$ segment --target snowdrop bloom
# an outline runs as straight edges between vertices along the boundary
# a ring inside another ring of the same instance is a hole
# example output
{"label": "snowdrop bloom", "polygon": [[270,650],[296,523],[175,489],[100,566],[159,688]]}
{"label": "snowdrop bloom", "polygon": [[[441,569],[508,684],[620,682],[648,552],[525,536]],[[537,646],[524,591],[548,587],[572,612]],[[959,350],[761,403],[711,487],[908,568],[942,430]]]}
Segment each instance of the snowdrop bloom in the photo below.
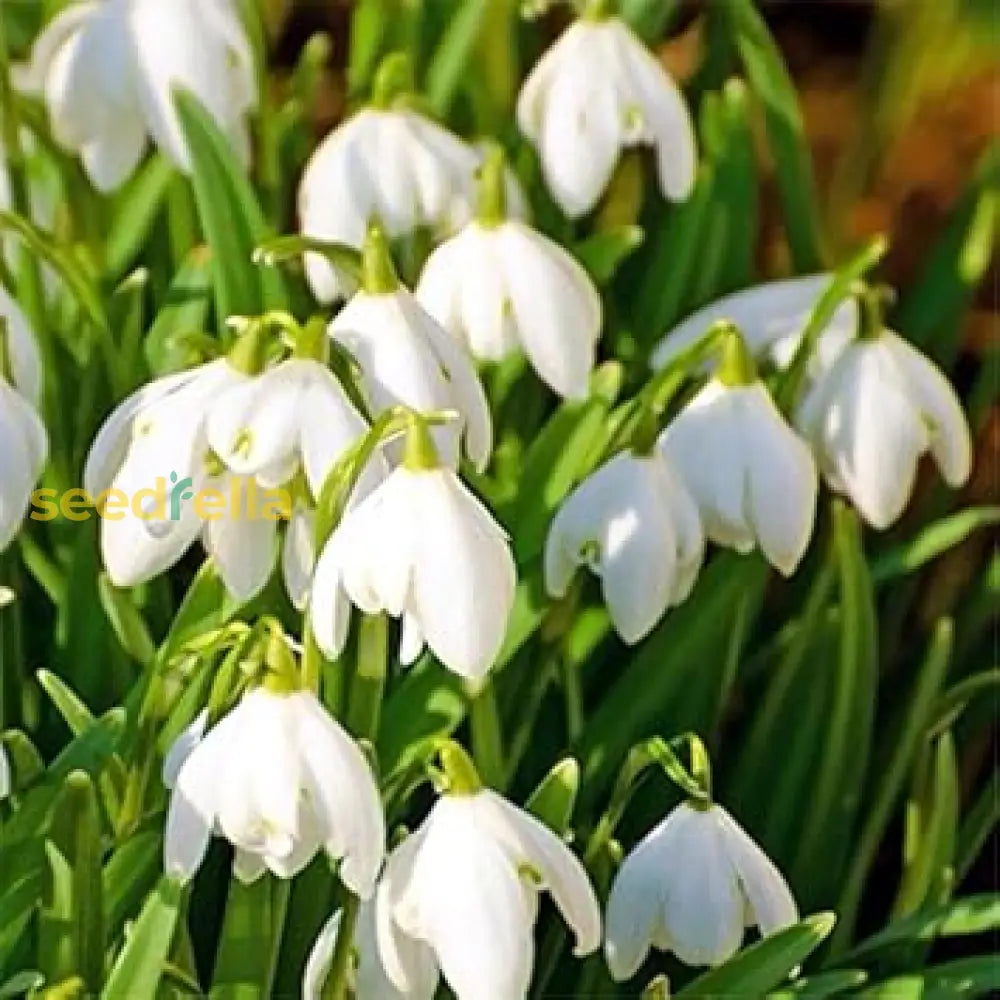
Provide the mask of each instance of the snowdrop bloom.
{"label": "snowdrop bloom", "polygon": [[[329,325],[330,335],[356,358],[363,375],[364,386],[374,415],[399,404],[421,412],[452,410],[459,414],[466,455],[482,470],[489,461],[492,434],[491,419],[485,394],[469,355],[399,282],[394,271],[384,231],[374,224],[365,239],[363,287]],[[435,429],[435,439],[453,465],[458,459],[458,432],[453,424]],[[398,450],[390,448],[390,456],[398,457]]]}
{"label": "snowdrop bloom", "polygon": [[698,504],[707,538],[745,554],[758,546],[768,561],[786,576],[794,572],[812,536],[818,487],[815,463],[807,444],[786,424],[764,384],[758,378],[740,333],[733,328],[725,339],[724,359],[718,372],[661,434],[661,446]]}
{"label": "snowdrop bloom", "polygon": [[623,149],[648,144],[655,148],[659,181],[663,195],[672,201],[685,201],[694,183],[697,160],[694,129],[680,90],[656,58],[622,20],[598,15],[577,20],[543,56],[526,80],[518,100],[517,118],[520,129],[538,148],[546,184],[566,214],[576,218],[592,210],[609,183]]}
{"label": "snowdrop bloom", "polygon": [[488,510],[471,494],[452,470],[439,464],[426,427],[416,422],[408,435],[405,461],[370,495],[347,513],[323,549],[316,567],[311,598],[312,626],[319,645],[331,658],[341,651],[346,636],[348,613],[344,595],[365,614],[385,613],[403,619],[402,657],[404,664],[414,661],[426,643],[445,666],[469,680],[481,679],[490,668],[504,639],[516,584],[516,570],[507,537]]}
{"label": "snowdrop bloom", "polygon": [[[351,981],[352,995],[357,1000],[433,1000],[439,980],[437,964],[429,947],[421,942],[398,937],[396,943],[402,955],[402,963],[409,973],[407,988],[401,991],[387,976],[377,945],[375,908],[373,900],[361,903],[353,941],[356,963]],[[322,1000],[323,988],[329,974],[341,922],[341,914],[338,910],[324,926],[309,956],[303,978],[302,1000]]]}
{"label": "snowdrop bloom", "polygon": [[359,748],[309,691],[296,690],[285,676],[270,675],[263,685],[244,694],[237,706],[189,750],[178,771],[170,800],[164,843],[165,870],[170,874],[188,881],[198,870],[214,830],[235,846],[234,874],[243,882],[253,881],[267,869],[282,878],[294,877],[322,848],[332,860],[341,860],[339,872],[347,888],[366,899],[371,896],[384,853],[384,824],[378,791],[371,770]]}
{"label": "snowdrop bloom", "polygon": [[188,152],[173,102],[173,91],[182,87],[197,96],[245,160],[250,156],[247,115],[257,102],[253,49],[231,0],[88,0],[68,7],[49,24],[36,43],[32,59],[31,84],[44,95],[56,141],[81,157],[85,169],[96,187],[105,192],[116,188],[130,176],[143,156],[149,135],[163,152],[184,170],[189,166]]}
{"label": "snowdrop bloom", "polygon": [[0,387],[0,553],[8,546],[18,531],[29,506],[31,494],[47,461],[48,441],[46,430],[35,408],[41,391],[41,363],[33,336],[24,315],[14,300],[0,286]]}
{"label": "snowdrop bloom", "polygon": [[413,940],[429,946],[444,977],[459,1000],[522,1000],[527,994],[533,966],[533,929],[537,914],[537,893],[545,888],[575,935],[577,956],[587,955],[600,945],[601,922],[598,904],[584,868],[561,839],[538,820],[494,792],[481,787],[470,762],[461,749],[451,744],[441,755],[451,786],[433,807],[425,822],[389,856],[376,896],[376,928],[380,953],[389,979],[406,995],[426,970],[412,963]]}
{"label": "snowdrop bloom", "polygon": [[602,303],[598,292],[584,268],[560,246],[522,222],[506,218],[503,189],[503,159],[501,154],[489,157],[481,181],[480,217],[432,253],[426,264],[415,294],[423,306],[477,359],[495,362],[522,348],[540,377],[561,397],[586,397],[602,323]]}
{"label": "snowdrop bloom", "polygon": [[[866,520],[875,528],[886,529],[899,517],[912,494],[919,458],[929,451],[950,487],[962,486],[971,473],[972,446],[969,428],[957,395],[942,372],[931,361],[895,333],[884,328],[876,309],[874,315],[865,315],[860,335],[853,339],[807,393],[797,415],[797,426],[812,445],[823,473],[832,489],[848,496]],[[870,309],[862,298],[863,311]]]}
{"label": "snowdrop bloom", "polygon": [[[729,294],[699,309],[662,338],[652,353],[651,364],[656,369],[662,368],[677,355],[697,342],[712,325],[720,321],[729,321],[740,329],[751,352],[757,357],[768,356],[777,367],[784,369],[790,364],[801,341],[801,336],[812,311],[833,279],[833,274],[823,273],[770,282]],[[810,374],[815,375],[829,367],[857,331],[858,309],[855,297],[848,297],[838,307],[817,340],[815,352],[810,360]]]}
{"label": "snowdrop bloom", "polygon": [[611,974],[618,981],[630,978],[641,966],[651,946],[672,952],[688,965],[721,965],[741,947],[745,927],[758,926],[763,936],[797,922],[797,906],[781,873],[722,806],[681,803],[625,858],[612,886],[607,906],[605,952]]}
{"label": "snowdrop bloom", "polygon": [[[423,226],[448,234],[463,225],[472,216],[475,176],[482,161],[482,152],[412,108],[393,105],[408,76],[405,59],[396,54],[389,57],[378,72],[374,105],[360,110],[336,128],[320,143],[307,164],[299,189],[298,201],[301,231],[304,235],[361,248],[370,219],[378,216],[391,238],[402,237]],[[317,254],[305,255],[307,277],[317,299],[327,303],[351,294],[355,281]],[[524,198],[513,175],[508,172],[506,182],[513,202],[524,214]]]}
{"label": "snowdrop bloom", "polygon": [[648,454],[621,452],[598,469],[569,496],[552,521],[546,543],[544,565],[546,590],[552,597],[564,597],[577,566],[585,565],[601,578],[603,594],[618,634],[628,643],[636,643],[649,632],[667,609],[686,600],[696,579],[704,553],[704,538],[697,506],[664,455],[656,448]]}

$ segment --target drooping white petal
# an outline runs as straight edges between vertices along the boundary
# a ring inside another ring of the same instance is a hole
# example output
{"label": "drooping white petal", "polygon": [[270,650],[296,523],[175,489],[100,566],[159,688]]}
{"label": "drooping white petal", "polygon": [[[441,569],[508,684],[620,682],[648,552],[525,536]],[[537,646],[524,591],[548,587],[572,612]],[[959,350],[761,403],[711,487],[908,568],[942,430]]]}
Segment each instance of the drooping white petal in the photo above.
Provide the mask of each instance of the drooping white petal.
{"label": "drooping white petal", "polygon": [[516,571],[509,544],[490,514],[453,474],[444,470],[407,474],[405,469],[396,471],[399,476],[408,475],[415,512],[415,553],[411,610],[430,648],[447,667],[470,679],[482,678],[491,666],[503,642],[516,586]]}
{"label": "drooping white petal", "polygon": [[297,610],[302,611],[307,603],[315,560],[314,540],[315,530],[315,512],[301,504],[296,504],[284,538],[281,562],[283,581],[290,600]]}
{"label": "drooping white petal", "polygon": [[0,552],[8,545],[19,528],[28,508],[32,492],[46,462],[48,453],[48,440],[44,425],[31,404],[0,377],[0,467],[3,471],[0,481]]}
{"label": "drooping white petal", "polygon": [[416,857],[410,881],[393,914],[404,932],[430,944],[446,980],[460,998],[489,997],[493,1000],[522,1000],[529,986],[533,949],[531,926],[523,886],[507,855],[495,841],[478,833],[474,817],[460,797],[445,797],[437,802],[427,822],[427,832]]}
{"label": "drooping white petal", "polygon": [[[739,328],[752,352],[758,355],[771,351],[779,367],[785,367],[791,361],[807,321],[815,305],[832,280],[832,274],[821,273],[766,283],[729,294],[703,307],[676,326],[661,339],[650,358],[653,368],[662,368],[676,355],[696,342],[719,320],[728,320]],[[818,349],[824,365],[830,364],[857,329],[858,309],[856,300],[849,296],[838,308],[820,336]]]}
{"label": "drooping white petal", "polygon": [[879,340],[884,349],[888,351],[899,370],[914,406],[927,426],[930,442],[930,450],[940,469],[943,477],[948,485],[957,488],[966,482],[971,472],[972,460],[972,442],[968,423],[955,390],[937,366],[902,338],[890,331],[884,331]]}
{"label": "drooping white petal", "polygon": [[723,833],[723,845],[737,874],[755,924],[763,936],[793,924],[798,920],[798,909],[787,883],[779,870],[725,809],[717,805],[712,812]]}
{"label": "drooping white petal", "polygon": [[306,791],[317,818],[319,834],[328,853],[332,858],[341,859],[340,877],[349,888],[366,900],[371,897],[384,854],[385,842],[384,821],[376,784],[370,768],[359,748],[311,694],[299,693],[290,697],[298,729],[297,740],[305,763]]}
{"label": "drooping white petal", "polygon": [[229,593],[244,603],[257,595],[267,582],[274,566],[277,549],[277,523],[259,511],[250,511],[248,497],[249,479],[227,475],[220,482],[222,492],[229,497],[240,497],[238,510],[227,510],[219,517],[206,521],[203,540],[207,551],[214,560]]}
{"label": "drooping white petal", "polygon": [[575,954],[582,957],[599,948],[601,936],[601,917],[597,899],[584,867],[563,841],[546,826],[529,813],[518,808],[494,792],[486,789],[471,798],[482,822],[509,852],[515,864],[528,863],[541,880],[540,887],[548,890],[564,919],[576,936]]}
{"label": "drooping white petal", "polygon": [[520,223],[509,222],[497,229],[498,257],[505,279],[518,336],[533,366],[545,382],[563,397],[581,398],[587,395],[603,313],[600,296],[589,277],[580,265],[556,244]]}
{"label": "drooping white petal", "polygon": [[337,657],[342,651],[346,642],[350,620],[350,606],[342,585],[342,573],[338,550],[328,542],[321,553],[313,575],[309,601],[311,627],[317,643],[326,656],[332,659]]}
{"label": "drooping white petal", "polygon": [[192,752],[200,743],[204,737],[209,718],[208,710],[204,709],[196,715],[193,721],[184,729],[171,746],[164,758],[162,770],[162,779],[164,784],[168,789],[172,789],[176,782],[178,774]]}
{"label": "drooping white petal", "polygon": [[8,358],[10,362],[13,387],[30,403],[37,405],[40,397],[42,378],[41,360],[35,337],[23,311],[15,300],[0,285],[0,316],[6,321]]}

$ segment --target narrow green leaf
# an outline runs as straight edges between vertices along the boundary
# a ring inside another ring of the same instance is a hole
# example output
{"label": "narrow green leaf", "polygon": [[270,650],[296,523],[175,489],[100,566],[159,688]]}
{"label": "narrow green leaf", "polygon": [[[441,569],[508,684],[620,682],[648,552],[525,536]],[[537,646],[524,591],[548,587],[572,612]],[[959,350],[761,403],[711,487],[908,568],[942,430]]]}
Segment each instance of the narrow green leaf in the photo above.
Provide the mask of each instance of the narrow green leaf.
{"label": "narrow green leaf", "polygon": [[101,830],[98,804],[93,783],[85,771],[73,771],[67,778],[53,812],[45,847],[47,861],[39,926],[39,968],[51,982],[78,975],[93,993],[99,988],[103,973],[104,949],[101,867]]}
{"label": "narrow green leaf", "polygon": [[46,670],[38,670],[37,678],[40,685],[49,697],[74,736],[78,736],[95,723],[94,716],[82,700],[61,678]]}
{"label": "narrow green leaf", "polygon": [[972,807],[967,810],[957,838],[955,870],[957,885],[962,883],[988,841],[990,836],[1000,823],[1000,771],[995,770],[987,784]]}
{"label": "narrow green leaf", "polygon": [[175,105],[191,156],[195,197],[204,234],[211,251],[217,315],[220,322],[234,315],[257,315],[269,308],[286,306],[286,295],[280,275],[271,269],[257,269],[252,260],[255,247],[270,236],[265,218],[251,186],[229,143],[201,103],[190,92],[175,92]]}
{"label": "narrow green leaf", "polygon": [[206,329],[212,298],[211,255],[204,246],[193,249],[172,281],[161,306],[144,341],[146,359],[152,374],[159,376],[187,368],[201,360],[201,354],[190,340],[192,334],[199,335]]}
{"label": "narrow green leaf", "polygon": [[1000,524],[1000,505],[968,508],[950,515],[924,527],[914,538],[874,558],[871,567],[873,581],[877,584],[911,573],[963,542],[978,530]]}
{"label": "narrow green leaf", "polygon": [[768,139],[773,158],[788,240],[796,272],[805,273],[821,269],[823,257],[818,217],[816,189],[810,152],[795,88],[778,47],[771,35],[764,19],[751,0],[733,0],[724,7],[731,20],[737,48],[752,90],[763,105]]}
{"label": "narrow green leaf", "polygon": [[902,944],[917,942],[930,942],[940,937],[956,937],[987,933],[1000,929],[1000,895],[991,893],[957,899],[930,911],[923,911],[893,922],[883,930],[862,942],[841,960],[845,962],[856,962],[870,959],[876,952]]}
{"label": "narrow green leaf", "polygon": [[280,236],[265,240],[256,247],[253,254],[254,263],[268,267],[299,258],[308,253],[320,254],[336,267],[355,277],[361,277],[361,254],[356,248],[346,244],[298,234]]}
{"label": "narrow green leaf", "polygon": [[610,283],[623,262],[642,245],[645,235],[643,229],[637,225],[623,225],[594,234],[575,246],[572,251],[590,274],[597,285],[602,286]]}
{"label": "narrow green leaf", "polygon": [[432,56],[426,74],[426,93],[431,110],[440,118],[446,117],[451,108],[470,61],[473,57],[491,0],[460,0],[456,9],[452,9],[447,28]]}
{"label": "narrow green leaf", "polygon": [[155,996],[171,946],[181,909],[183,890],[178,881],[164,876],[149,896],[133,928],[117,958],[101,993],[101,1000],[134,1000],[139,997],[151,997]]}
{"label": "narrow green leaf", "polygon": [[117,937],[125,921],[133,917],[161,872],[162,860],[162,834],[156,830],[138,833],[127,840],[113,852],[104,867],[103,878],[104,921],[110,937]]}
{"label": "narrow green leaf", "polygon": [[618,0],[618,15],[629,24],[646,42],[655,42],[661,38],[680,8],[680,0]]}
{"label": "narrow green leaf", "polygon": [[806,918],[798,924],[778,932],[740,952],[723,965],[700,976],[678,993],[677,998],[725,997],[738,996],[747,1000],[764,996],[789,976],[823,941],[833,929],[836,917],[831,913],[821,913]]}
{"label": "narrow green leaf", "polygon": [[993,994],[1000,989],[1000,955],[987,955],[979,957],[959,959],[921,971],[902,975],[874,984],[855,995],[864,1000],[974,1000],[978,997]]}
{"label": "narrow green leaf", "polygon": [[141,613],[134,603],[130,592],[114,587],[106,573],[102,573],[98,579],[98,588],[102,607],[115,634],[123,649],[141,665],[146,666],[151,662],[155,654],[155,646]]}
{"label": "narrow green leaf", "polygon": [[176,168],[160,153],[154,153],[115,198],[105,245],[105,273],[114,280],[123,275],[134,261],[148,237],[156,216],[165,198],[172,179],[176,174]]}
{"label": "narrow green leaf", "polygon": [[556,764],[537,787],[526,802],[526,809],[561,836],[568,832],[579,787],[580,771],[578,762],[573,757],[568,757]]}
{"label": "narrow green leaf", "polygon": [[821,1000],[825,998],[851,992],[866,982],[868,977],[864,970],[842,970],[798,979],[782,989],[768,993],[768,1000]]}
{"label": "narrow green leaf", "polygon": [[865,773],[870,748],[875,702],[877,662],[877,633],[874,597],[862,546],[861,528],[856,513],[837,500],[833,512],[834,545],[837,554],[841,607],[840,643],[833,692],[823,739],[823,751],[814,775],[807,819],[792,866],[793,879],[812,886],[817,897],[838,884],[844,849],[859,807],[862,788],[855,776]]}
{"label": "narrow green leaf", "polygon": [[270,997],[284,925],[290,882],[266,873],[252,884],[244,885],[235,879],[231,880],[210,996],[213,1000],[266,1000]]}

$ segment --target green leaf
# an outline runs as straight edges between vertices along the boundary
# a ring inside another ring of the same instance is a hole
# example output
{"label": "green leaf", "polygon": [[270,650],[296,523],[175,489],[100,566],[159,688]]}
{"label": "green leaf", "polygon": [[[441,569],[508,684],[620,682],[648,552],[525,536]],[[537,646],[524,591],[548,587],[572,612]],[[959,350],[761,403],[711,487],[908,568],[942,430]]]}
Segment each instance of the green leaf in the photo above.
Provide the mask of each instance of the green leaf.
{"label": "green leaf", "polygon": [[597,285],[604,286],[611,282],[622,263],[636,250],[642,245],[645,235],[643,229],[637,225],[622,225],[611,229],[595,233],[574,247],[573,252],[589,273]]}
{"label": "green leaf", "polygon": [[476,48],[490,4],[494,0],[460,0],[451,10],[447,28],[432,56],[427,71],[425,89],[430,107],[436,116],[444,119],[450,110]]}
{"label": "green leaf", "polygon": [[266,874],[251,884],[245,885],[235,879],[231,880],[210,996],[213,1000],[266,1000],[270,997],[281,943],[290,886],[289,881]]}
{"label": "green leaf", "polygon": [[173,179],[176,175],[176,168],[158,151],[150,157],[124,187],[114,200],[109,228],[105,241],[105,273],[113,279],[122,276],[128,269],[149,237],[151,229]]}
{"label": "green leaf", "polygon": [[971,808],[967,810],[957,838],[955,871],[957,884],[961,884],[977,859],[990,836],[1000,823],[1000,771],[994,770],[990,779]]}
{"label": "green leaf", "polygon": [[661,38],[680,8],[679,0],[618,0],[618,14],[624,20],[647,42],[654,42]]}
{"label": "green leaf", "polygon": [[870,986],[855,995],[864,1000],[961,1000],[970,1000],[996,992],[1000,987],[1000,958],[996,954],[987,956],[959,959],[918,972],[898,976]]}
{"label": "green leaf", "polygon": [[956,937],[989,933],[1000,928],[1000,894],[992,893],[967,897],[952,901],[930,911],[922,911],[911,916],[893,922],[883,930],[862,942],[843,958],[843,962],[857,962],[863,959],[868,960],[876,953],[884,949],[912,942],[930,942],[941,937]]}
{"label": "green leaf", "polygon": [[20,238],[29,251],[56,271],[89,320],[105,333],[109,332],[108,320],[97,287],[73,255],[60,247],[55,239],[15,213],[0,209],[0,231],[12,232]]}
{"label": "green leaf", "polygon": [[104,937],[101,870],[101,829],[98,803],[93,783],[85,771],[73,771],[67,778],[51,819],[45,849],[47,861],[39,924],[38,965],[50,982],[78,975],[92,992],[96,992],[102,980],[105,942]]}
{"label": "green leaf", "polygon": [[874,558],[871,564],[872,579],[877,584],[911,573],[963,542],[978,530],[1000,524],[1000,506],[989,506],[968,508],[950,515],[924,527],[914,538]]}
{"label": "green leaf", "polygon": [[867,973],[862,970],[839,970],[834,972],[826,973],[795,980],[786,987],[768,994],[768,1000],[823,1000],[824,998],[850,992],[867,981]]}
{"label": "green leaf", "polygon": [[255,263],[268,267],[299,258],[308,253],[321,255],[337,268],[356,278],[361,278],[361,252],[350,245],[305,235],[294,234],[276,237],[264,241],[255,248],[253,256]]}
{"label": "green leaf", "polygon": [[806,918],[798,924],[780,931],[745,949],[721,966],[700,976],[678,993],[677,998],[739,997],[743,1000],[764,996],[789,976],[823,941],[833,929],[836,917],[831,913],[821,913]]}
{"label": "green leaf", "polygon": [[562,837],[568,832],[579,787],[580,771],[578,762],[573,757],[567,757],[553,767],[527,800],[525,808]]}
{"label": "green leaf", "polygon": [[46,670],[38,670],[37,678],[40,685],[49,697],[74,736],[78,736],[95,723],[94,716],[82,700],[61,678]]}
{"label": "green leaf", "polygon": [[149,896],[134,926],[116,960],[101,994],[101,1000],[134,1000],[138,997],[154,997],[164,969],[180,914],[183,895],[182,885],[176,880],[164,875]]}
{"label": "green leaf", "polygon": [[124,922],[133,916],[160,873],[162,862],[162,833],[158,830],[139,832],[128,839],[112,853],[104,868],[103,879],[104,920],[110,936],[117,936]]}
{"label": "green leaf", "polygon": [[155,645],[139,610],[134,603],[130,591],[115,588],[106,573],[102,573],[98,579],[98,588],[102,606],[114,632],[123,649],[141,665],[146,666],[151,662],[155,654]]}
{"label": "green leaf", "polygon": [[824,727],[822,755],[815,770],[807,817],[792,867],[793,882],[813,887],[814,897],[822,898],[837,885],[847,839],[844,832],[851,830],[860,804],[861,788],[856,775],[865,773],[870,749],[875,703],[877,666],[877,632],[873,590],[864,557],[860,525],[856,513],[837,500],[833,510],[833,528],[839,578],[841,617],[840,640],[831,701]]}
{"label": "green leaf", "polygon": [[778,47],[771,35],[764,19],[751,0],[733,0],[724,7],[731,20],[737,48],[751,88],[763,105],[768,141],[773,159],[789,245],[796,273],[807,273],[821,269],[823,256],[819,228],[816,189],[810,152],[795,88]]}
{"label": "green leaf", "polygon": [[211,251],[217,318],[221,322],[234,315],[258,315],[267,309],[287,306],[286,295],[280,275],[272,270],[255,268],[252,258],[255,247],[270,236],[263,212],[250,184],[229,143],[201,103],[190,92],[175,92],[175,105],[192,160],[192,182],[203,232]]}
{"label": "green leaf", "polygon": [[212,278],[211,255],[204,247],[196,247],[189,255],[174,277],[144,342],[145,356],[151,372],[158,376],[182,370],[201,360],[201,356],[190,341],[190,335],[203,333],[207,325],[212,296]]}

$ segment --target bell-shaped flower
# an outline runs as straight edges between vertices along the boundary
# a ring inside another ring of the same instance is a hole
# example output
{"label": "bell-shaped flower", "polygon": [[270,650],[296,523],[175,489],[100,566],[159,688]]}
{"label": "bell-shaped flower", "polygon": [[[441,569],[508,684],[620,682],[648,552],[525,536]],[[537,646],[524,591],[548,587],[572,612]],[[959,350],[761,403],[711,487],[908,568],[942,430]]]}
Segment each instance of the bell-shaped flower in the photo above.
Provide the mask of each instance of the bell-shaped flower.
{"label": "bell-shaped flower", "polygon": [[808,446],[785,422],[764,384],[759,379],[740,333],[732,327],[725,338],[724,359],[718,372],[665,429],[659,443],[697,502],[707,538],[745,554],[758,546],[768,561],[784,575],[792,575],[807,547],[813,531],[818,485],[816,466]]}
{"label": "bell-shaped flower", "polygon": [[697,161],[696,141],[692,121],[681,92],[662,65],[622,20],[597,14],[578,19],[541,58],[526,80],[518,100],[517,119],[521,131],[537,146],[547,186],[564,211],[573,218],[592,210],[609,184],[623,149],[637,146],[654,146],[660,187],[665,197],[672,201],[686,200],[694,183]]}
{"label": "bell-shaped flower", "polygon": [[550,525],[544,556],[545,586],[551,597],[564,597],[577,567],[584,565],[600,578],[605,600],[618,634],[628,643],[636,643],[650,631],[667,609],[684,601],[693,587],[704,556],[704,538],[697,506],[683,483],[659,448],[644,454],[628,451],[617,454],[588,477],[565,501]]}
{"label": "bell-shaped flower", "polygon": [[[305,168],[298,195],[300,227],[303,235],[361,248],[370,219],[378,216],[391,238],[403,237],[424,226],[445,235],[464,225],[473,215],[475,177],[482,160],[482,152],[413,108],[398,103],[399,90],[408,88],[408,68],[405,58],[395,53],[384,62],[377,76],[373,106],[363,108],[335,128],[318,146]],[[318,254],[309,253],[305,259],[307,276],[316,297],[323,302],[330,302],[354,292],[355,280]],[[512,174],[507,175],[508,192],[523,213],[524,198]]]}
{"label": "bell-shaped flower", "polygon": [[[374,416],[399,404],[420,412],[454,410],[460,417],[459,423],[435,429],[435,437],[450,463],[457,464],[461,430],[465,452],[480,470],[486,468],[492,447],[492,424],[486,396],[472,362],[464,348],[422,307],[415,297],[400,284],[394,270],[384,232],[379,225],[372,225],[365,240],[363,287],[329,325],[330,335],[353,355],[361,368],[364,387]],[[399,457],[396,449],[389,449],[391,457]]]}
{"label": "bell-shaped flower", "polygon": [[425,266],[415,293],[419,301],[477,360],[499,361],[514,351],[523,350],[540,377],[561,397],[585,397],[602,323],[601,297],[584,268],[559,245],[520,221],[506,218],[502,154],[490,155],[482,172],[479,218],[432,253]]}
{"label": "bell-shaped flower", "polygon": [[432,808],[424,823],[390,854],[376,894],[376,929],[381,957],[390,980],[402,991],[410,989],[423,969],[413,966],[411,941],[422,942],[430,948],[446,982],[459,1000],[522,1000],[527,994],[534,961],[533,930],[537,915],[538,893],[546,889],[576,938],[575,954],[583,956],[599,947],[601,931],[600,908],[584,868],[562,840],[544,824],[493,791],[481,787],[470,762],[461,749],[450,743],[441,754],[450,788]]}
{"label": "bell-shaped flower", "polygon": [[[729,294],[701,308],[676,326],[659,341],[651,356],[651,365],[658,370],[700,339],[710,327],[721,321],[731,323],[739,328],[751,352],[758,358],[766,357],[781,369],[787,368],[794,357],[809,317],[834,278],[832,274],[822,273],[769,282]],[[819,335],[809,365],[810,374],[815,375],[829,367],[856,332],[858,321],[858,307],[854,297],[847,297],[838,307]]]}
{"label": "bell-shaped flower", "polygon": [[488,510],[468,490],[450,468],[440,465],[426,426],[416,419],[408,433],[405,459],[374,492],[348,511],[327,543],[317,563],[310,602],[313,629],[319,646],[331,657],[340,652],[346,635],[348,609],[344,595],[365,614],[387,613],[403,620],[403,662],[413,662],[425,643],[445,666],[468,679],[482,678],[495,660],[504,638],[516,586],[516,569],[507,537]]}
{"label": "bell-shaped flower", "polygon": [[[440,978],[437,964],[429,947],[421,942],[399,937],[396,942],[402,956],[402,963],[408,972],[408,982],[405,989],[400,989],[388,978],[378,949],[374,900],[360,903],[353,941],[353,951],[356,956],[350,978],[351,996],[358,1000],[433,1000]],[[324,987],[329,974],[341,924],[341,912],[337,911],[322,928],[310,953],[303,976],[302,1000],[322,1000]]]}
{"label": "bell-shaped flower", "polygon": [[796,423],[813,448],[825,478],[832,489],[848,496],[869,524],[878,529],[888,528],[902,513],[913,491],[919,459],[929,451],[949,486],[959,487],[969,478],[972,462],[971,434],[957,394],[937,366],[897,334],[884,328],[878,310],[863,296],[862,309],[874,313],[863,317],[860,332],[808,391],[797,414]]}
{"label": "bell-shaped flower", "polygon": [[721,965],[742,945],[745,928],[757,926],[763,936],[797,922],[797,907],[783,876],[758,846],[721,806],[685,802],[678,806],[634,848],[621,865],[612,885],[606,912],[605,954],[612,977],[620,981],[635,975],[651,947],[668,950],[688,965]]}
{"label": "bell-shaped flower", "polygon": [[[188,881],[198,871],[213,831],[224,837],[235,847],[234,874],[243,881],[253,881],[267,869],[282,878],[293,878],[322,849],[332,861],[340,861],[339,873],[347,888],[366,899],[371,896],[384,853],[384,823],[378,790],[370,768],[360,749],[310,692],[296,688],[293,667],[281,661],[292,659],[284,638],[272,637],[268,650],[268,670],[263,684],[244,693],[236,707],[193,744],[178,770],[170,799],[164,842],[164,860],[167,873]],[[191,732],[181,737],[191,742]]]}
{"label": "bell-shaped flower", "polygon": [[249,159],[248,113],[257,102],[253,51],[233,0],[93,0],[71,5],[52,20],[34,45],[29,85],[44,95],[56,141],[79,156],[94,185],[104,192],[116,188],[131,175],[144,154],[148,137],[182,169],[189,168],[188,152],[173,101],[176,88],[193,92],[244,158]]}
{"label": "bell-shaped flower", "polygon": [[301,467],[313,497],[318,499],[328,474],[337,460],[367,432],[367,424],[329,368],[318,359],[296,357],[281,362],[258,375],[231,387],[216,399],[208,416],[206,427],[209,446],[234,473],[286,481]]}
{"label": "bell-shaped flower", "polygon": [[48,437],[43,423],[36,410],[41,384],[41,365],[34,339],[23,314],[12,298],[0,286],[0,414],[0,553],[6,548],[16,534],[27,511],[32,493],[48,458]]}

